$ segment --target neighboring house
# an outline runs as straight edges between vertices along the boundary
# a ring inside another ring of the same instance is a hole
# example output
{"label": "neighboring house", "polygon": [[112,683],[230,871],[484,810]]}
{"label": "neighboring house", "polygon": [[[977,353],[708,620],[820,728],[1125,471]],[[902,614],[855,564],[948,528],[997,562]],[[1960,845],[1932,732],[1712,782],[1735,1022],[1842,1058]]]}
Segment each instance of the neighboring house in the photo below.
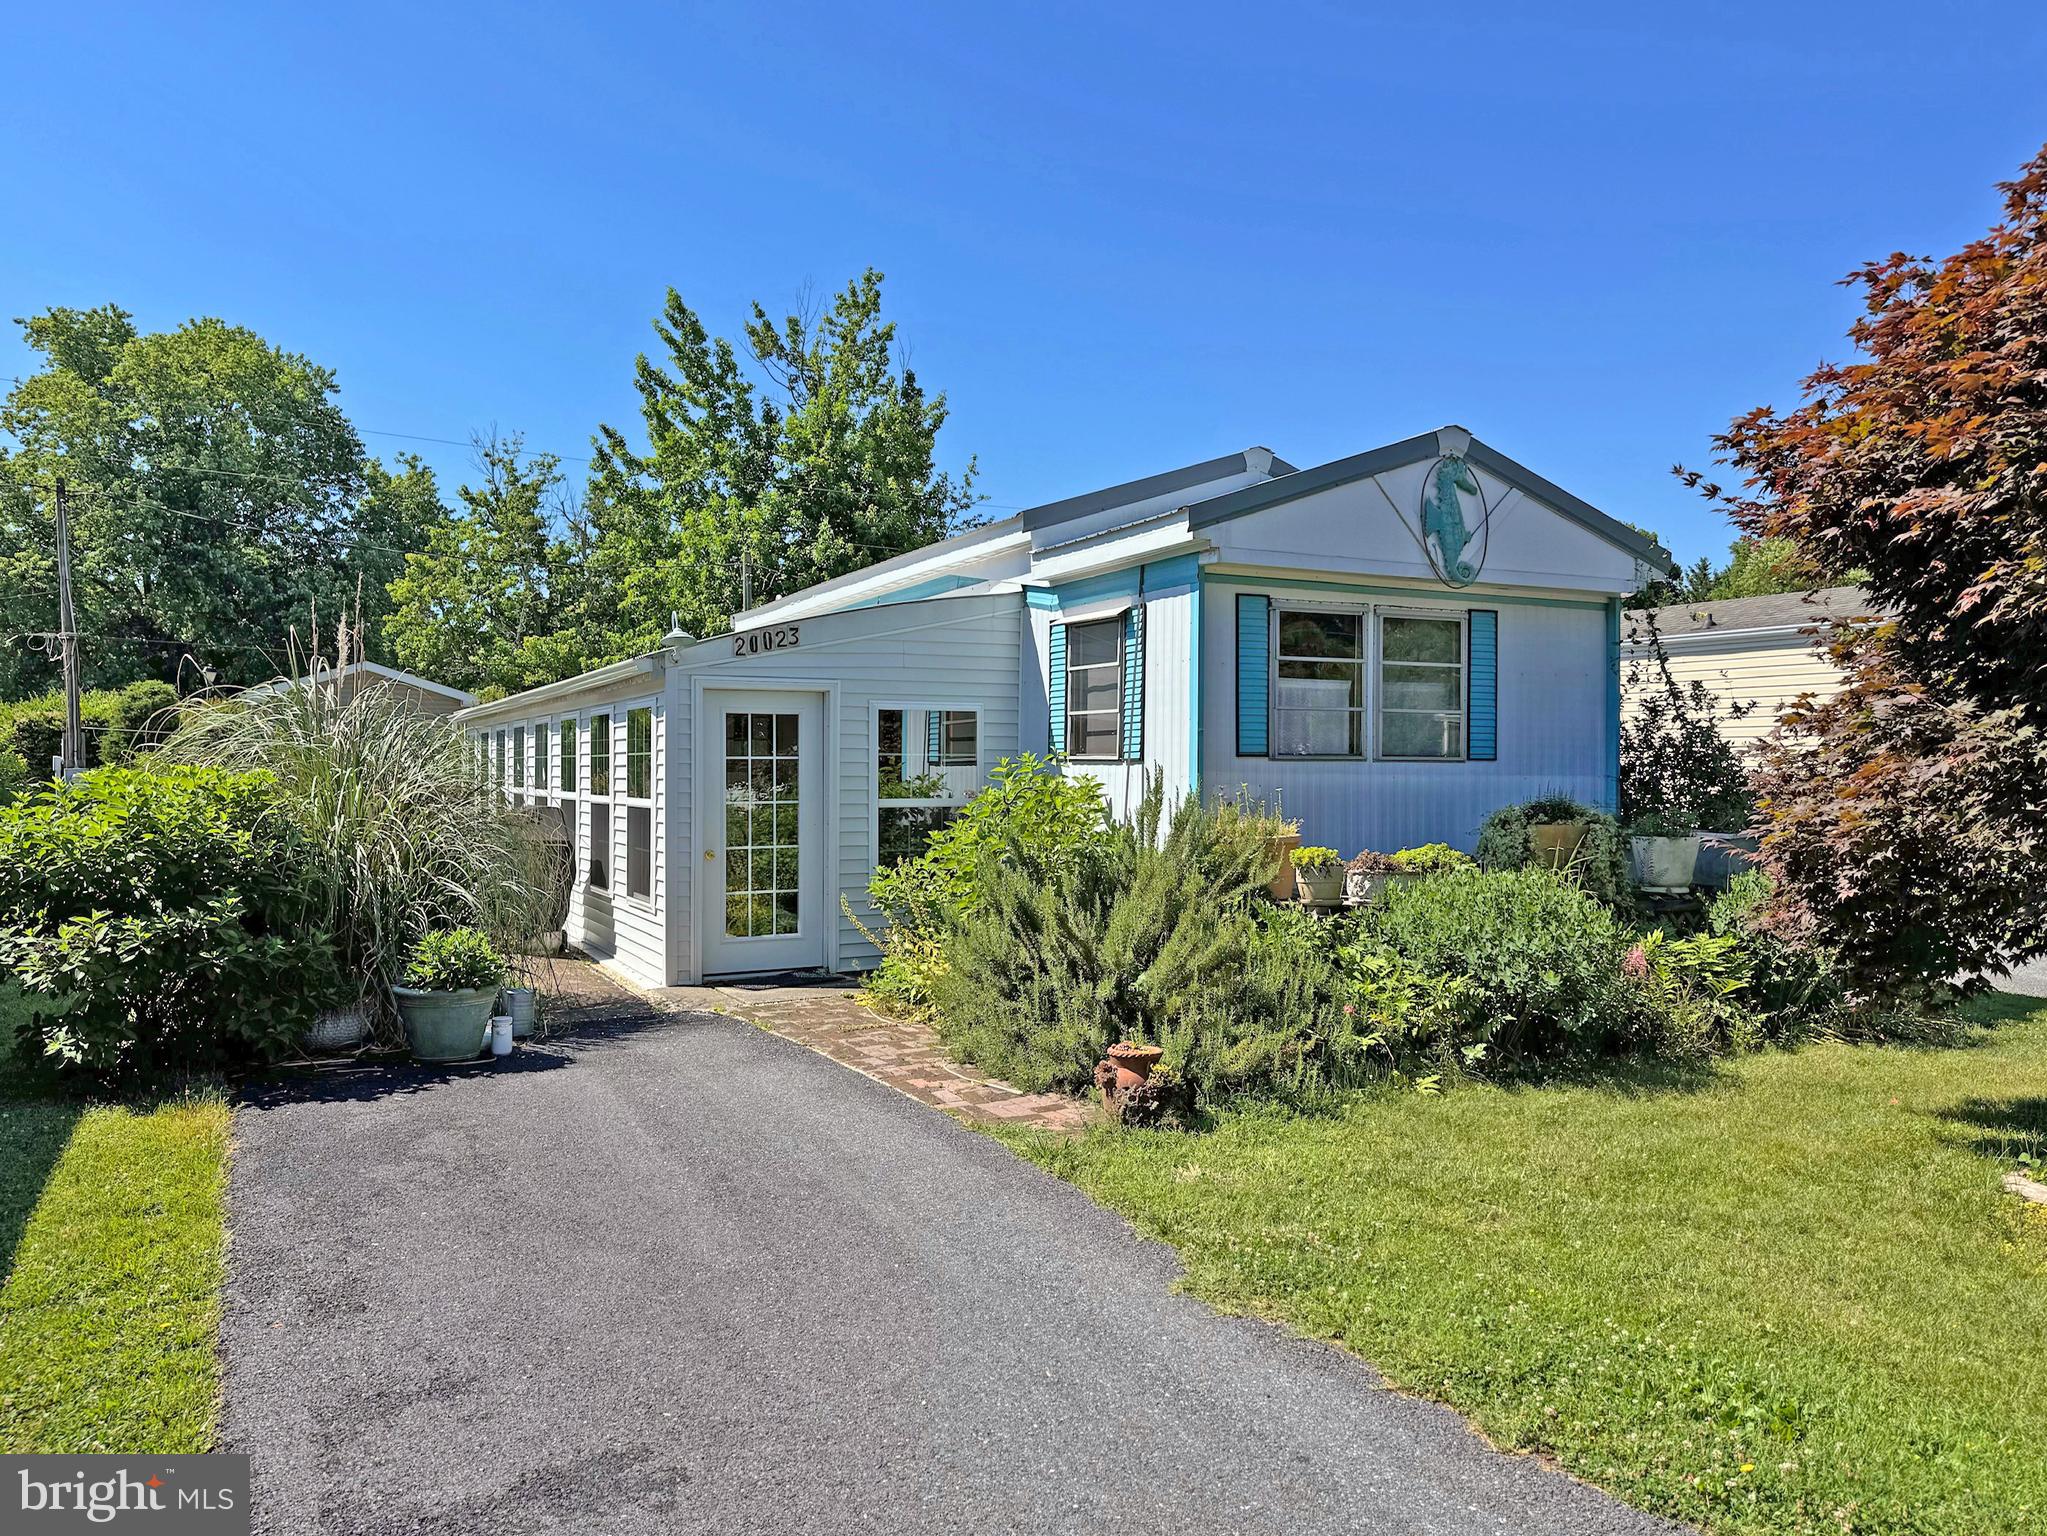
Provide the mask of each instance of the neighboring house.
{"label": "neighboring house", "polygon": [[1470,849],[1484,817],[1503,804],[1558,791],[1611,807],[1618,779],[1620,602],[1670,562],[1652,542],[1453,426],[1314,468],[1297,470],[1260,447],[1025,511],[737,615],[734,633],[700,641],[673,633],[660,651],[465,711],[461,718],[510,796],[563,808],[578,858],[569,936],[637,982],[659,985],[716,975],[872,964],[866,887],[876,864],[916,850],[1006,756],[1056,753],[1066,774],[1098,778],[1118,812],[1130,809],[1151,772],[1176,796],[1251,794],[1301,820],[1305,838],[1349,852],[1442,841]]}
{"label": "neighboring house", "polygon": [[1682,687],[1694,679],[1702,680],[1720,702],[1719,718],[1725,737],[1739,747],[1749,747],[1773,730],[1783,709],[1808,691],[1823,698],[1839,689],[1843,677],[1826,652],[1820,628],[1832,620],[1876,617],[1861,588],[1846,586],[1815,591],[1676,605],[1627,614],[1622,654],[1624,689],[1629,705],[1658,683],[1651,663],[1650,620],[1661,639],[1673,677]]}
{"label": "neighboring house", "polygon": [[312,677],[280,679],[245,690],[245,694],[263,694],[316,683],[323,687],[337,688],[344,700],[368,689],[392,690],[422,714],[434,716],[447,715],[476,704],[476,696],[409,672],[366,661],[357,661],[337,669],[323,663]]}

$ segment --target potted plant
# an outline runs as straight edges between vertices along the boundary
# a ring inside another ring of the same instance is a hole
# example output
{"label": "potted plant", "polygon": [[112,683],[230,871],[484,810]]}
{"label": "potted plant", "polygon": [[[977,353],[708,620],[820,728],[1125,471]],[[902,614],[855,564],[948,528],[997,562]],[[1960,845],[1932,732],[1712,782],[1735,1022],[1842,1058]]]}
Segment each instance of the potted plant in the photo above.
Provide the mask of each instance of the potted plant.
{"label": "potted plant", "polygon": [[413,1056],[424,1062],[466,1061],[479,1057],[504,975],[504,960],[487,936],[471,927],[431,931],[414,947],[401,984],[392,989]]}
{"label": "potted plant", "polygon": [[1334,906],[1341,903],[1344,893],[1345,871],[1336,849],[1322,846],[1308,846],[1295,849],[1291,857],[1302,901],[1313,906]]}
{"label": "potted plant", "polygon": [[1691,890],[1703,840],[1689,820],[1665,811],[1652,811],[1637,818],[1628,828],[1636,882],[1642,889],[1661,894],[1680,894]]}
{"label": "potted plant", "polygon": [[1144,1083],[1163,1058],[1163,1048],[1133,1041],[1120,1041],[1109,1046],[1106,1057],[1097,1064],[1095,1082],[1106,1103],[1113,1106],[1122,1095]]}
{"label": "potted plant", "polygon": [[1400,876],[1420,877],[1474,867],[1475,861],[1468,855],[1444,843],[1432,843],[1398,851],[1391,856],[1390,862],[1393,872]]}
{"label": "potted plant", "polygon": [[1282,831],[1269,842],[1270,855],[1276,867],[1268,889],[1273,900],[1281,902],[1292,898],[1295,887],[1294,855],[1300,846],[1299,823],[1295,821],[1281,822]]}
{"label": "potted plant", "polygon": [[1567,868],[1585,841],[1589,828],[1586,808],[1566,797],[1551,796],[1529,802],[1524,810],[1528,826],[1530,862],[1539,867],[1555,871]]}
{"label": "potted plant", "polygon": [[1363,850],[1345,866],[1343,893],[1345,904],[1355,906],[1368,905],[1401,877],[1390,855],[1370,850]]}

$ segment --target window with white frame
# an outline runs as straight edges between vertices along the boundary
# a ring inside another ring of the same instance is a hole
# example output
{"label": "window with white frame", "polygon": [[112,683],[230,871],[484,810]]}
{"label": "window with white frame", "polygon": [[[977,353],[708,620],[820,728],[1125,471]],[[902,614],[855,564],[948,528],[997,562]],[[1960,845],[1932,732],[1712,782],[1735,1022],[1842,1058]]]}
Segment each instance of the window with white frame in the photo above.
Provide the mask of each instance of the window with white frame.
{"label": "window with white frame", "polygon": [[626,860],[626,889],[629,896],[650,901],[652,890],[653,709],[649,706],[637,706],[626,711],[625,780]]}
{"label": "window with white frame", "polygon": [[518,797],[516,792],[524,790],[526,783],[526,729],[524,725],[516,725],[511,730],[511,784],[515,792],[515,801]]}
{"label": "window with white frame", "polygon": [[1119,617],[1066,626],[1066,667],[1067,755],[1083,759],[1115,759],[1121,757],[1123,671],[1125,618]]}
{"label": "window with white frame", "polygon": [[1361,610],[1275,607],[1273,737],[1271,747],[1274,756],[1362,757],[1365,750],[1365,613]]}
{"label": "window with white frame", "polygon": [[507,774],[508,741],[507,733],[503,728],[495,732],[495,768],[494,781],[497,787],[502,790],[506,784]]}
{"label": "window with white frame", "polygon": [[1389,759],[1426,760],[1457,760],[1465,757],[1465,621],[1462,615],[1383,612],[1378,616],[1378,756]]}
{"label": "window with white frame", "polygon": [[549,744],[558,754],[554,794],[559,803],[571,881],[579,868],[580,806],[577,794],[577,721],[573,718],[557,721],[553,731],[558,742]]}
{"label": "window with white frame", "polygon": [[611,717],[607,712],[590,716],[588,792],[590,807],[590,829],[586,882],[592,889],[608,889],[612,851],[610,829],[610,779]]}
{"label": "window with white frame", "polygon": [[573,795],[578,785],[578,723],[575,718],[561,720],[558,727],[559,739],[559,767],[558,782],[560,793]]}
{"label": "window with white frame", "polygon": [[978,755],[978,710],[880,706],[875,714],[875,864],[882,869],[922,853],[933,834],[952,820],[983,784]]}
{"label": "window with white frame", "polygon": [[544,795],[549,788],[549,778],[551,733],[548,722],[540,721],[535,724],[533,731],[532,777],[533,788]]}

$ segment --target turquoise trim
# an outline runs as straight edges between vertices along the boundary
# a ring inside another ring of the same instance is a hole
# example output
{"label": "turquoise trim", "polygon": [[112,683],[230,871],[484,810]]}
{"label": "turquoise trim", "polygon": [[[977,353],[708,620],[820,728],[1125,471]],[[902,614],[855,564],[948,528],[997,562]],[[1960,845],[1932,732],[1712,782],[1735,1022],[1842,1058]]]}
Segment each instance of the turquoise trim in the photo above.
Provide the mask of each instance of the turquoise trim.
{"label": "turquoise trim", "polygon": [[1472,761],[1494,761],[1497,757],[1497,665],[1498,615],[1495,611],[1475,609],[1468,613],[1469,671],[1468,694],[1467,755]]}
{"label": "turquoise trim", "polygon": [[1236,598],[1236,744],[1238,757],[1264,757],[1269,752],[1270,599],[1260,594],[1239,594]]}
{"label": "turquoise trim", "polygon": [[1050,627],[1047,690],[1049,717],[1048,743],[1052,755],[1064,755],[1066,748],[1067,708],[1066,641],[1065,625],[1055,621]]}
{"label": "turquoise trim", "polygon": [[1620,647],[1622,600],[1614,596],[1607,605],[1607,653],[1605,754],[1607,775],[1606,811],[1617,813],[1619,802],[1621,719],[1621,684]]}
{"label": "turquoise trim", "polygon": [[892,590],[860,601],[844,605],[840,611],[910,602],[978,584],[987,578],[966,576],[954,574],[936,577],[904,588]]}
{"label": "turquoise trim", "polygon": [[1058,594],[1054,590],[1046,588],[1030,588],[1025,590],[1025,598],[1027,606],[1033,609],[1056,611],[1060,606]]}
{"label": "turquoise trim", "polygon": [[1203,753],[1202,685],[1203,665],[1203,631],[1206,590],[1197,582],[1191,594],[1190,609],[1190,654],[1189,665],[1190,689],[1189,708],[1190,712],[1188,781],[1190,797],[1198,802],[1201,794],[1201,772]]}
{"label": "turquoise trim", "polygon": [[1143,568],[1143,584],[1149,595],[1156,596],[1160,589],[1197,581],[1200,574],[1200,561],[1195,552],[1147,564]]}
{"label": "turquoise trim", "polygon": [[[1395,588],[1373,585],[1338,576],[1310,579],[1215,572],[1205,568],[1200,575],[1204,584],[1233,585],[1261,589],[1343,589],[1373,596],[1421,601],[1455,598],[1459,593],[1447,588],[1440,593],[1424,589]],[[1490,604],[1563,608],[1599,612],[1620,600],[1582,600],[1488,594],[1482,599]]]}
{"label": "turquoise trim", "polygon": [[1121,754],[1125,761],[1141,761],[1143,757],[1144,644],[1143,634],[1144,618],[1143,604],[1137,603],[1125,614]]}
{"label": "turquoise trim", "polygon": [[1140,569],[1132,566],[1094,576],[1082,578],[1046,589],[1053,599],[1053,606],[1064,606],[1096,601],[1104,598],[1136,596],[1139,590]]}

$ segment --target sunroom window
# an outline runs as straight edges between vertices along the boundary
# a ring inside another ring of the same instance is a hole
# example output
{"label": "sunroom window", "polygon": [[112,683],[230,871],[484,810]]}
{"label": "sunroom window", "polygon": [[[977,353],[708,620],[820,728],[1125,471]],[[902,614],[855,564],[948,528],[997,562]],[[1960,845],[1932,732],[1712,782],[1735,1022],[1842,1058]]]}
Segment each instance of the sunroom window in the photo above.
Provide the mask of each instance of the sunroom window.
{"label": "sunroom window", "polygon": [[587,856],[587,884],[594,889],[608,889],[612,847],[610,828],[610,774],[611,718],[608,713],[592,715],[590,719],[589,754],[590,835]]}
{"label": "sunroom window", "polygon": [[626,886],[628,895],[647,900],[651,895],[653,736],[651,707],[635,707],[626,712],[625,798],[627,871]]}
{"label": "sunroom window", "polygon": [[1463,618],[1385,613],[1379,617],[1378,754],[1388,759],[1455,760],[1465,757],[1465,644]]}
{"label": "sunroom window", "polygon": [[1066,749],[1069,756],[1086,759],[1115,759],[1121,755],[1121,722],[1124,618],[1116,618],[1066,626],[1067,737]]}
{"label": "sunroom window", "polygon": [[1364,615],[1357,611],[1277,608],[1276,613],[1274,724],[1272,749],[1274,756],[1359,757],[1364,753],[1365,674]]}
{"label": "sunroom window", "polygon": [[934,833],[952,820],[983,783],[978,760],[978,711],[885,706],[876,712],[875,763],[876,805],[876,866],[884,868],[922,853]]}

